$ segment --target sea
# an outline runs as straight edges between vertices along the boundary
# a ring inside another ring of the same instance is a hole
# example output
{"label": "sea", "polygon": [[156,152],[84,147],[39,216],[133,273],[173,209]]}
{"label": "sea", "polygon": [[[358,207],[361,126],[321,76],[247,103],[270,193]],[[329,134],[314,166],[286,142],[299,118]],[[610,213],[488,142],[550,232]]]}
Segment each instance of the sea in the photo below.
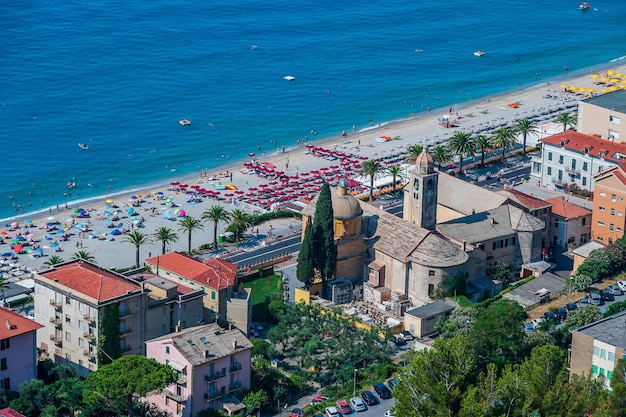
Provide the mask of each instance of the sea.
{"label": "sea", "polygon": [[[28,2],[5,0],[0,3],[0,143],[3,159],[0,165],[0,218],[5,223],[16,215],[34,216],[66,203],[73,207],[120,193],[165,184],[169,181],[245,160],[250,153],[269,155],[301,144],[374,124],[422,116],[428,108],[447,108],[471,101],[621,64],[626,52],[626,1],[590,0],[592,10],[578,11],[578,0],[556,0],[551,2],[491,0],[370,1],[320,0],[315,1],[259,0],[199,1],[171,0],[135,1],[106,0],[89,2],[76,0]],[[183,117],[193,121],[189,127],[178,124]],[[481,58],[472,54],[479,49],[486,53]]]}

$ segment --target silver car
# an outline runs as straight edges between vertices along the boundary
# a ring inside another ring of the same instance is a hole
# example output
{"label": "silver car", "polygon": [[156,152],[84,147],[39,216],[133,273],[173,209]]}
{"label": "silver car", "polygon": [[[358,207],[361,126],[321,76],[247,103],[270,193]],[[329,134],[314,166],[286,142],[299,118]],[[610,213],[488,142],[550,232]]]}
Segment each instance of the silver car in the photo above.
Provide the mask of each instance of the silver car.
{"label": "silver car", "polygon": [[367,406],[361,397],[354,397],[350,399],[350,404],[353,409],[357,412],[365,411],[367,410]]}

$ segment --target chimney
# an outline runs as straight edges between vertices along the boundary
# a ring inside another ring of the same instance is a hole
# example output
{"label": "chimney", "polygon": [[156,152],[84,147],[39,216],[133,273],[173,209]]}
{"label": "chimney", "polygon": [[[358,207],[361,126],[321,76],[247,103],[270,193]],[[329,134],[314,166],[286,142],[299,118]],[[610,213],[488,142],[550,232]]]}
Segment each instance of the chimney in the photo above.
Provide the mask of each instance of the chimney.
{"label": "chimney", "polygon": [[466,241],[463,241],[462,244],[462,249],[465,253],[466,249]]}
{"label": "chimney", "polygon": [[175,328],[175,332],[180,332],[182,329],[182,324],[180,320],[179,320],[176,325]]}
{"label": "chimney", "polygon": [[204,354],[204,358],[206,359],[210,358],[210,353],[208,349],[206,350],[205,350]]}
{"label": "chimney", "polygon": [[493,217],[489,218],[489,220],[490,224],[494,225],[495,223],[495,219]]}
{"label": "chimney", "polygon": [[232,349],[235,350],[237,349],[237,341],[238,340],[234,339],[232,341]]}

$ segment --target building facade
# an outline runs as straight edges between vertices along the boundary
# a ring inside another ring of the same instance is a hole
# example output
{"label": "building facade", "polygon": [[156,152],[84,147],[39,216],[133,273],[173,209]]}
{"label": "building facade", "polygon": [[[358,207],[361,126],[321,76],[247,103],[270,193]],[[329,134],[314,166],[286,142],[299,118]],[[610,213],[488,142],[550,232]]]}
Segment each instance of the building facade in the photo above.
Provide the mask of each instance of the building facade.
{"label": "building facade", "polygon": [[565,191],[573,186],[592,192],[594,191],[595,175],[622,162],[626,157],[626,144],[617,143],[596,137],[573,131],[567,131],[558,134],[543,138],[541,156],[533,158],[531,173],[531,182],[538,184],[544,188],[553,189],[560,192]]}
{"label": "building facade", "polygon": [[580,101],[578,107],[578,117],[577,130],[582,133],[596,136],[619,143],[626,142],[626,90],[618,90],[616,91],[599,95]]}
{"label": "building facade", "polygon": [[553,205],[552,212],[550,238],[550,242],[553,247],[565,250],[570,250],[589,242],[591,238],[592,211],[568,201],[561,197],[556,197],[545,200]]}
{"label": "building facade", "polygon": [[161,410],[169,412],[174,416],[192,417],[205,408],[225,408],[229,414],[236,414],[241,407],[232,408],[230,404],[237,404],[235,397],[241,394],[243,390],[249,390],[251,382],[251,354],[252,344],[239,329],[225,330],[215,323],[182,330],[184,331],[169,334],[146,342],[146,355],[172,367],[179,375],[178,382],[167,387],[162,394],[154,394],[147,397],[148,401],[155,404]]}
{"label": "building facade", "polygon": [[0,389],[14,391],[18,391],[21,384],[37,377],[37,361],[36,338],[36,331],[44,326],[27,318],[17,314],[8,309],[0,308]]}
{"label": "building facade", "polygon": [[599,173],[595,176],[596,188],[593,205],[593,218],[591,232],[592,238],[606,244],[611,244],[617,239],[623,236],[626,225],[626,166],[621,164]]}
{"label": "building facade", "polygon": [[[35,287],[34,291],[35,321],[44,325],[37,332],[38,346],[56,362],[75,364],[78,374],[83,375],[98,369],[100,355],[109,355],[101,342],[102,335],[112,330],[101,327],[101,322],[116,323],[113,338],[119,338],[119,352],[123,354],[144,354],[144,346],[146,330],[146,309],[148,292],[138,283],[118,274],[101,268],[86,261],[77,260],[58,265],[48,270],[34,274]],[[106,339],[111,340],[111,335],[107,334]]]}

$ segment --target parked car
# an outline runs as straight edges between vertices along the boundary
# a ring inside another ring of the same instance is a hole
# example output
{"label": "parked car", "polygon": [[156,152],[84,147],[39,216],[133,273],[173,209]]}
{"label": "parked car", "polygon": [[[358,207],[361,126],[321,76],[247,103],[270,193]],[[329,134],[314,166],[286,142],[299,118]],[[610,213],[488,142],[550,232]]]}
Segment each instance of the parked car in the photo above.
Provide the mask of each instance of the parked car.
{"label": "parked car", "polygon": [[346,400],[342,399],[336,402],[336,405],[339,411],[342,415],[351,414],[353,411],[350,405]]}
{"label": "parked car", "polygon": [[367,411],[367,406],[363,399],[359,397],[354,397],[350,399],[350,404],[351,408],[357,412]]}
{"label": "parked car", "polygon": [[525,323],[523,324],[523,328],[524,332],[528,334],[532,333],[536,331],[532,323],[528,322],[530,323]]}
{"label": "parked car", "polygon": [[405,339],[402,335],[395,335],[392,340],[396,346],[403,346],[407,345],[407,343]]}
{"label": "parked car", "polygon": [[614,301],[615,299],[614,295],[607,291],[601,290],[598,293],[604,302],[605,301]]}
{"label": "parked car", "polygon": [[565,320],[567,317],[568,311],[566,308],[562,308],[562,307],[556,309],[555,313],[558,320],[561,321]]}
{"label": "parked car", "polygon": [[402,332],[402,334],[405,340],[408,341],[414,340],[414,338],[412,334],[408,331],[406,330]]}
{"label": "parked car", "polygon": [[303,414],[302,409],[298,408],[294,408],[290,413],[290,417],[303,417]]}
{"label": "parked car", "polygon": [[618,284],[613,284],[607,288],[607,292],[615,296],[620,296],[624,294],[622,290]]}
{"label": "parked car", "polygon": [[369,406],[377,405],[381,403],[380,402],[378,398],[370,391],[363,391],[362,393],[361,391],[361,396],[365,403]]}
{"label": "parked car", "polygon": [[321,396],[317,396],[312,399],[311,404],[312,406],[315,405],[325,402],[329,400],[329,398],[319,395]]}
{"label": "parked car", "polygon": [[381,382],[373,383],[373,387],[375,391],[381,399],[388,399],[392,397],[391,391],[385,384]]}
{"label": "parked car", "polygon": [[543,317],[546,322],[554,322],[556,321],[556,317],[555,313],[549,311],[544,313]]}
{"label": "parked car", "polygon": [[599,293],[595,292],[589,294],[589,304],[599,306],[604,304],[604,303],[603,299]]}
{"label": "parked car", "polygon": [[626,281],[622,280],[621,280],[617,282],[617,284],[622,291],[626,291]]}
{"label": "parked car", "polygon": [[332,406],[325,408],[325,417],[341,417],[341,416],[337,408],[333,406]]}
{"label": "parked car", "polygon": [[578,306],[582,307],[589,304],[590,302],[590,298],[588,297],[582,297],[578,302]]}
{"label": "parked car", "polygon": [[567,303],[565,309],[566,307],[567,311],[572,311],[577,309],[578,307],[578,305],[574,303]]}
{"label": "parked car", "polygon": [[396,379],[390,379],[387,383],[389,387],[389,388],[392,392],[394,388],[398,385],[399,381]]}

